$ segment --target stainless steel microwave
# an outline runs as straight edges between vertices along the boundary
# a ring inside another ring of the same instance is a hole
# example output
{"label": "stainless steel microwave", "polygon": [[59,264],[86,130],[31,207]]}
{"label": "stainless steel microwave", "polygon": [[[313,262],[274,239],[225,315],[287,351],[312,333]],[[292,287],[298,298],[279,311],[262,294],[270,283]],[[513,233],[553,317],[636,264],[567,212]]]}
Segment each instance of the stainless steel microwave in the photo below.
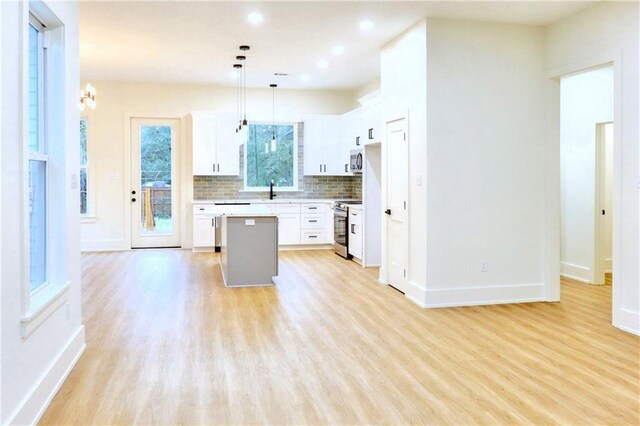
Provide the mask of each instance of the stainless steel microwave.
{"label": "stainless steel microwave", "polygon": [[350,171],[353,173],[363,173],[363,151],[360,147],[359,149],[354,149],[350,151]]}

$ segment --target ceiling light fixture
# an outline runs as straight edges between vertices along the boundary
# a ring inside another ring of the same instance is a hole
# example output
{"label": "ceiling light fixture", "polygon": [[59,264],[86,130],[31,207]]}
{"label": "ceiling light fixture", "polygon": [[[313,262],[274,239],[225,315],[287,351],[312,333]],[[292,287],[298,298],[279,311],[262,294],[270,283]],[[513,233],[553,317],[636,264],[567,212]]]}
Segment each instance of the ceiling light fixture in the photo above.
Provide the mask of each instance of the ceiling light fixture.
{"label": "ceiling light fixture", "polygon": [[[233,65],[236,78],[236,97],[237,105],[236,118],[238,121],[238,123],[241,123],[241,83],[240,85],[241,79],[241,74],[240,70],[244,67],[238,63]],[[241,129],[241,124],[234,129],[237,134]]]}
{"label": "ceiling light fixture", "polygon": [[332,48],[332,53],[336,55],[341,55],[343,54],[345,50],[344,46],[340,45],[337,45]]}
{"label": "ceiling light fixture", "polygon": [[373,28],[374,27],[374,23],[372,21],[368,20],[361,20],[359,24],[359,28],[363,30],[369,30]]}
{"label": "ceiling light fixture", "polygon": [[256,26],[260,24],[264,21],[264,19],[263,15],[258,12],[251,12],[247,17],[247,21],[252,25]]}
{"label": "ceiling light fixture", "polygon": [[80,94],[79,107],[80,111],[84,111],[87,105],[92,109],[96,108],[95,96],[96,94],[95,88],[88,82],[84,90],[80,90]]}
{"label": "ceiling light fixture", "polygon": [[275,89],[277,86],[277,84],[269,84],[272,89],[272,133],[271,144],[270,148],[271,152],[275,152],[277,150],[277,146],[275,130]]}
{"label": "ceiling light fixture", "polygon": [[328,67],[328,62],[325,60],[321,60],[317,62],[317,64],[318,68],[325,69]]}

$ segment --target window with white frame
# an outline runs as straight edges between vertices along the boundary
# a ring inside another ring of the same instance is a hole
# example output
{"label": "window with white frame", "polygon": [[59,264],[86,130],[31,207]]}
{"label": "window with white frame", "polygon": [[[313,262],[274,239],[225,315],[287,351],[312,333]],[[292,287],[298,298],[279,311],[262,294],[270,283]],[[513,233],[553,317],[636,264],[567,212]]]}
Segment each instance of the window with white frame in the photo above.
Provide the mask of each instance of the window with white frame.
{"label": "window with white frame", "polygon": [[45,126],[45,114],[44,101],[46,74],[45,66],[46,48],[44,42],[44,27],[35,17],[31,16],[29,25],[28,76],[28,101],[29,105],[28,126],[28,168],[29,172],[28,191],[29,247],[29,257],[30,291],[34,292],[47,282],[48,266],[48,244],[49,162]]}
{"label": "window with white frame", "polygon": [[88,162],[88,122],[86,118],[81,118],[80,121],[80,213],[85,216],[89,215],[90,210],[89,201],[89,185]]}
{"label": "window with white frame", "polygon": [[267,124],[249,124],[248,129],[247,140],[245,144],[245,190],[263,190],[269,188],[271,181],[279,190],[297,190],[298,186],[298,171],[297,123],[280,123],[275,125]]}

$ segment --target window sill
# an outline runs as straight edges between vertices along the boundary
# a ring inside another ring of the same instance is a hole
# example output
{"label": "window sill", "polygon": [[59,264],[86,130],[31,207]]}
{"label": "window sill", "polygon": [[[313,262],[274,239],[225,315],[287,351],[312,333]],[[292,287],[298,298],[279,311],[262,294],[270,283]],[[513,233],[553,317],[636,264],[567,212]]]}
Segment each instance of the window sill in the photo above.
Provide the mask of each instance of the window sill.
{"label": "window sill", "polygon": [[[251,192],[255,193],[256,192],[270,192],[270,188],[262,189],[256,188],[258,189],[242,189],[237,192],[247,192],[251,193]],[[274,193],[295,192],[304,192],[303,190],[295,189],[280,189],[274,188]]]}
{"label": "window sill", "polygon": [[22,333],[22,337],[25,338],[32,334],[50,315],[68,301],[68,296],[70,285],[70,281],[60,285],[48,285],[31,297],[30,307],[30,311],[21,318]]}

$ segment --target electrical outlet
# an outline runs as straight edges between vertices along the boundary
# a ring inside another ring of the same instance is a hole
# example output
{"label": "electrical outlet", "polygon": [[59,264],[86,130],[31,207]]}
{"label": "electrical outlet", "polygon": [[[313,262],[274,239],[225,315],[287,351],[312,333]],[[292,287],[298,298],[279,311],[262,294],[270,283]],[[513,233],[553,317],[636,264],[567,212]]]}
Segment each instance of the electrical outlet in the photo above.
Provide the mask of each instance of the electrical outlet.
{"label": "electrical outlet", "polygon": [[486,260],[482,260],[480,263],[480,271],[483,272],[487,272],[488,270],[488,261]]}

